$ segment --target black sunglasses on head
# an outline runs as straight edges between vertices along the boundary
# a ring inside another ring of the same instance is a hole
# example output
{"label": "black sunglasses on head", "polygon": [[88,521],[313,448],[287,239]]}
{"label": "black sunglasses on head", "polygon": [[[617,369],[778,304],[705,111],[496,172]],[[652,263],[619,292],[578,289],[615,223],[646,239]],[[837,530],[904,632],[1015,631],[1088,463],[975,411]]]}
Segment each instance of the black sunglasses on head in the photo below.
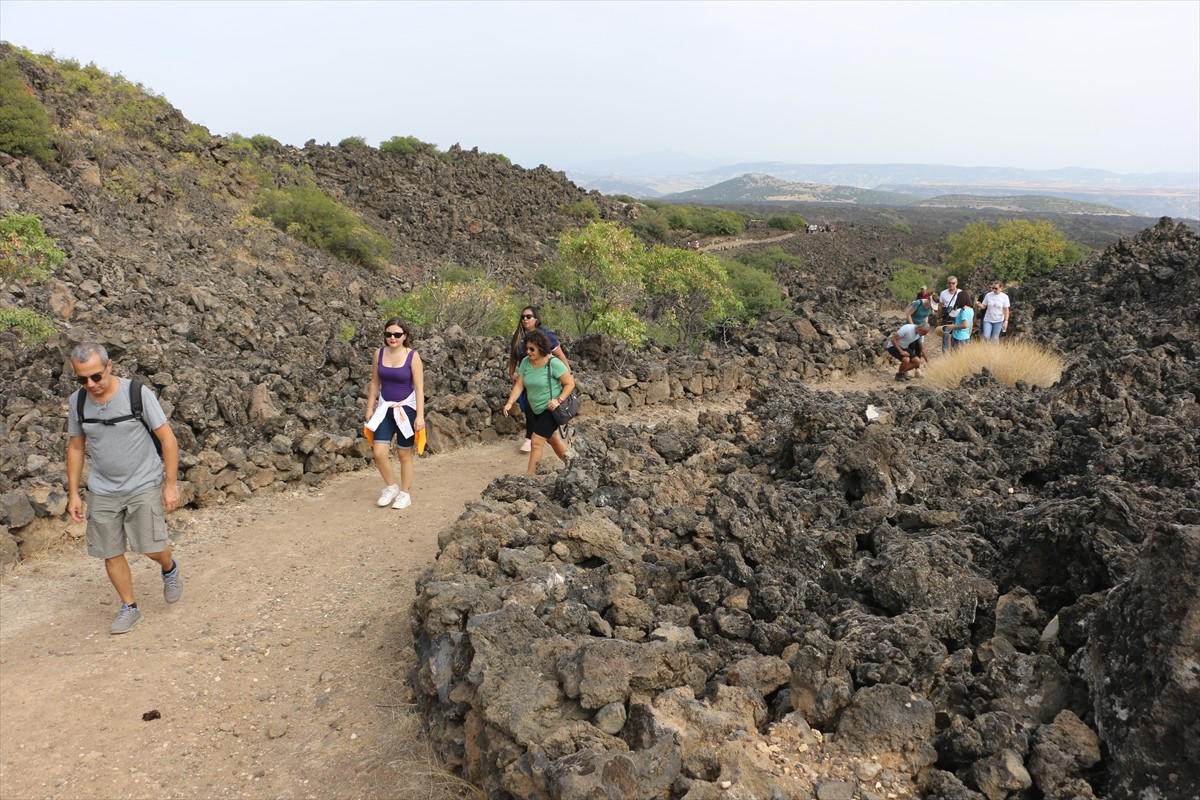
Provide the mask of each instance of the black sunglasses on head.
{"label": "black sunglasses on head", "polygon": [[388,331],[384,333],[385,338],[400,338],[405,335],[405,331],[395,332]]}

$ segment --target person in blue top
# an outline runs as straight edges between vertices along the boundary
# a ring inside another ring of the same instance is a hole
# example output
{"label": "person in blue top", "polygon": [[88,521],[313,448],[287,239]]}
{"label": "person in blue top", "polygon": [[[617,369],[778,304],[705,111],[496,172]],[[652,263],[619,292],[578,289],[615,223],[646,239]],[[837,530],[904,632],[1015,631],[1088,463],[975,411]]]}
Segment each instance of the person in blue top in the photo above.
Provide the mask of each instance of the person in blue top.
{"label": "person in blue top", "polygon": [[[525,336],[537,329],[546,335],[550,344],[550,352],[570,369],[570,364],[555,333],[541,325],[540,312],[535,306],[526,306],[522,310],[510,343],[510,350],[508,362],[508,375],[511,383],[516,383],[518,366],[525,355]],[[521,447],[521,452],[530,452],[533,427],[533,415],[529,412],[527,400],[524,394],[518,400],[519,406],[525,414],[525,435]]]}
{"label": "person in blue top", "polygon": [[[944,325],[940,328],[944,336],[951,336],[951,349],[956,349],[966,346],[970,339],[975,313],[969,302],[957,309],[953,323]],[[963,288],[962,292],[969,298],[969,293]]]}
{"label": "person in blue top", "polygon": [[536,329],[524,337],[526,357],[518,365],[515,382],[503,410],[506,417],[523,392],[529,407],[526,414],[532,418],[531,445],[527,474],[534,475],[547,440],[560,460],[567,461],[567,447],[558,429],[558,424],[551,411],[569,397],[575,386],[575,382],[567,364],[552,354],[551,342],[544,332]]}
{"label": "person in blue top", "polygon": [[906,317],[909,323],[916,325],[926,324],[934,310],[932,303],[932,294],[923,287],[922,288],[916,299],[906,308]]}
{"label": "person in blue top", "polygon": [[[410,326],[394,316],[384,323],[384,345],[377,350],[368,391],[365,431],[370,432],[374,461],[386,485],[377,501],[377,506],[403,509],[411,505],[410,489],[413,477],[413,455],[417,431],[424,429],[424,372],[421,357],[414,349]],[[400,483],[395,483],[390,457],[390,446],[393,438],[397,439],[397,452],[400,463]]]}

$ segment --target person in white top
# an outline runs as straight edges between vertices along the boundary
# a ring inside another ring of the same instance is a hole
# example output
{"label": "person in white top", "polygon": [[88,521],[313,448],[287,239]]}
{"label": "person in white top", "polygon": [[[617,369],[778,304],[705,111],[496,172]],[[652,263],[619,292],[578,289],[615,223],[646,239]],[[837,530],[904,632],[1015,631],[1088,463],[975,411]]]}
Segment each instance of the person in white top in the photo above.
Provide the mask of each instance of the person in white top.
{"label": "person in white top", "polygon": [[[942,291],[939,296],[939,305],[941,317],[941,322],[943,326],[954,324],[958,309],[969,299],[966,294],[960,290],[957,277],[950,275],[947,279],[947,288]],[[947,331],[943,333],[942,350],[947,353],[951,348],[951,333]]]}
{"label": "person in white top", "polygon": [[1002,283],[998,280],[993,280],[989,286],[990,291],[986,293],[978,305],[984,312],[982,320],[982,337],[984,341],[998,341],[1002,332],[1006,332],[1009,324],[1011,303],[1007,294],[1002,291]]}
{"label": "person in white top", "polygon": [[919,378],[924,377],[919,367],[928,359],[923,338],[930,330],[927,322],[920,324],[905,324],[889,337],[885,348],[889,354],[901,362],[895,380],[905,381],[910,378],[909,372]]}

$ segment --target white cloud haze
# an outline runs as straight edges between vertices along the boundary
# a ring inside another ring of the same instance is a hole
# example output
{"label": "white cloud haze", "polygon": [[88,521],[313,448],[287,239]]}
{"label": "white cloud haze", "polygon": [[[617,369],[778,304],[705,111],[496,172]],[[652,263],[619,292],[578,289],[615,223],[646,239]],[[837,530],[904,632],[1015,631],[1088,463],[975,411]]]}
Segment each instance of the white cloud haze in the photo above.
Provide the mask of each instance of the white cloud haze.
{"label": "white cloud haze", "polygon": [[160,93],[190,119],[217,133],[266,134],[293,146],[363,136],[371,145],[397,135],[504,154],[524,166],[568,167],[598,158],[670,151],[725,161],[777,160],[798,163],[930,163],[1031,168],[1094,167],[1121,173],[1200,170],[1200,2],[1152,2],[145,2],[0,0],[0,38],[20,47],[96,65]]}

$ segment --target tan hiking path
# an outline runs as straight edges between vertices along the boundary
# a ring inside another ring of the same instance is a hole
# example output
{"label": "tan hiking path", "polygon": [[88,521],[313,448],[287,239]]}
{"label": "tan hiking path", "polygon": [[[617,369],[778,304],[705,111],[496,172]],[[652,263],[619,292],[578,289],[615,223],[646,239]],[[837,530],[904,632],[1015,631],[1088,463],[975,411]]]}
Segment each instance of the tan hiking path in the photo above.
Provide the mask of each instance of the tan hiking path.
{"label": "tan hiking path", "polygon": [[[317,488],[254,497],[242,503],[173,514],[169,521],[185,583],[184,598],[172,607],[164,603],[156,565],[142,556],[132,559],[135,590],[144,618],[128,635],[108,635],[117,601],[99,560],[88,557],[81,541],[19,563],[0,578],[0,799],[71,798],[459,798],[425,747],[405,677],[415,659],[409,625],[415,579],[437,556],[437,536],[497,476],[523,474],[527,460],[514,438],[420,459],[415,467],[412,507],[400,511],[374,506],[382,482],[373,468],[340,474]],[[700,409],[736,410],[745,402],[742,397],[683,407],[646,407],[629,412],[623,421],[695,418]],[[893,386],[886,368],[819,388],[848,390]],[[561,463],[547,451],[542,469],[558,470]],[[161,719],[142,721],[149,711],[159,711]]]}
{"label": "tan hiking path", "polygon": [[700,252],[722,251],[747,246],[775,243],[793,238],[804,231],[794,231],[770,237],[762,238],[737,237],[704,244],[699,247]]}

